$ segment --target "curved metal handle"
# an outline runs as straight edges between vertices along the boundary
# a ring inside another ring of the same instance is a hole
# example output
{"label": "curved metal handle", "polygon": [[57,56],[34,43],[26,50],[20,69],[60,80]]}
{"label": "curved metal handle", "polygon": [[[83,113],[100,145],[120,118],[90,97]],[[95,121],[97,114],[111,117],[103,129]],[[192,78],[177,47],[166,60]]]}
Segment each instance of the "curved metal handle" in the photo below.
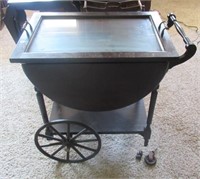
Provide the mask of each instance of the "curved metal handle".
{"label": "curved metal handle", "polygon": [[167,26],[166,29],[168,29],[174,25],[177,31],[183,39],[183,42],[184,40],[186,50],[184,54],[179,57],[178,58],[178,59],[171,63],[170,64],[170,68],[172,68],[174,66],[184,62],[188,60],[195,54],[197,49],[196,47],[190,40],[186,35],[183,29],[178,22],[177,23],[176,16],[172,13],[171,12],[168,16]]}
{"label": "curved metal handle", "polygon": [[25,31],[26,31],[26,33],[28,37],[29,39],[30,37],[30,35],[27,29],[25,28],[28,26],[28,24],[31,32],[32,34],[33,30],[33,29],[30,23],[26,20],[24,24],[23,23],[22,32]]}
{"label": "curved metal handle", "polygon": [[171,13],[166,17],[168,17],[167,26],[169,28],[174,25],[177,31],[183,39],[183,40],[186,45],[187,46],[191,44],[192,44],[190,40],[186,35],[183,29],[178,22],[177,23],[176,16],[172,13]]}

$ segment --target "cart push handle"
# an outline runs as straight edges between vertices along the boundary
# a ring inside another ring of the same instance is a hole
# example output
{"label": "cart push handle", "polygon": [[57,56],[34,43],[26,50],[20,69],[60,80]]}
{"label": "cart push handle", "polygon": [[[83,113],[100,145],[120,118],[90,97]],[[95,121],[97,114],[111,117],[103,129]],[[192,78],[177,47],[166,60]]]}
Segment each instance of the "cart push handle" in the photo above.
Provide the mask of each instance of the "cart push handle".
{"label": "cart push handle", "polygon": [[[164,31],[169,29],[170,28],[174,25],[177,31],[183,39],[183,42],[184,40],[186,50],[184,54],[178,57],[178,59],[173,62],[171,62],[169,68],[171,68],[188,60],[195,54],[197,49],[196,47],[186,35],[183,29],[178,22],[175,15],[172,13],[171,12],[168,16],[167,15],[168,19],[166,26],[162,31],[161,33],[161,37],[163,37],[164,33]],[[158,29],[160,30],[161,26],[163,23],[163,22],[159,25]]]}
{"label": "cart push handle", "polygon": [[186,46],[190,46],[188,45],[192,44],[190,40],[186,35],[183,29],[180,25],[176,19],[176,16],[172,13],[171,13],[166,17],[168,17],[167,26],[169,28],[173,26],[174,25],[177,31],[183,39],[184,43],[185,41]]}

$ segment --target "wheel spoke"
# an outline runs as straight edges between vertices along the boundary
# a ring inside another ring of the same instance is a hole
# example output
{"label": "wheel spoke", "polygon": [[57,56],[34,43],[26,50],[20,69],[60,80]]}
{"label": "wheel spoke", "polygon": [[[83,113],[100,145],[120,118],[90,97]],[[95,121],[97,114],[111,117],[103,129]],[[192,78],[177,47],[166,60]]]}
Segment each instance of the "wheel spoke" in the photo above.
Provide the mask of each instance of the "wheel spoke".
{"label": "wheel spoke", "polygon": [[52,143],[44,145],[41,145],[41,147],[47,147],[63,144],[60,142],[55,142],[57,143]]}
{"label": "wheel spoke", "polygon": [[56,134],[60,136],[63,140],[66,140],[66,138],[58,131],[52,126],[49,126],[52,130],[56,132]]}
{"label": "wheel spoke", "polygon": [[68,123],[67,128],[67,138],[69,142],[70,139],[70,123]]}
{"label": "wheel spoke", "polygon": [[85,132],[86,131],[88,130],[85,128],[82,130],[72,138],[69,140],[71,141],[75,139]]}
{"label": "wheel spoke", "polygon": [[[82,162],[88,160],[96,155],[99,151],[101,147],[101,140],[97,132],[93,129],[88,126],[77,121],[72,121],[66,120],[62,119],[64,120],[57,120],[49,122],[40,127],[37,131],[34,138],[36,146],[40,151],[42,153],[45,155],[50,158],[61,162],[74,163]],[[59,129],[61,125],[66,128],[65,129],[64,131]],[[74,127],[75,131],[73,129]]]}
{"label": "wheel spoke", "polygon": [[95,142],[99,140],[96,139],[88,139],[84,140],[75,140],[76,143],[80,143],[91,142]]}
{"label": "wheel spoke", "polygon": [[71,147],[80,155],[78,156],[83,157],[81,158],[85,159],[85,156],[74,146]]}
{"label": "wheel spoke", "polygon": [[75,146],[86,149],[87,150],[89,150],[95,152],[97,150],[92,148],[91,148],[78,144],[74,144]]}
{"label": "wheel spoke", "polygon": [[42,134],[38,134],[38,136],[43,137],[45,138],[54,140],[62,142],[62,140],[54,137]]}
{"label": "wheel spoke", "polygon": [[65,145],[63,145],[59,147],[55,152],[50,155],[53,156],[55,155],[65,147]]}
{"label": "wheel spoke", "polygon": [[70,147],[67,147],[67,161],[69,161],[70,157]]}

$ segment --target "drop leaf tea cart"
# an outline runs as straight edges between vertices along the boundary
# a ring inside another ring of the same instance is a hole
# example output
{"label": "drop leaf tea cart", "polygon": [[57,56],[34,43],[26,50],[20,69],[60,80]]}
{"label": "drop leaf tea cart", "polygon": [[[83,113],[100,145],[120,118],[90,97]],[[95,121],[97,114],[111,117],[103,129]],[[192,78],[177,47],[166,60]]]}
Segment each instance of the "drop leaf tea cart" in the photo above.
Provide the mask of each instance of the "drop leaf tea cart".
{"label": "drop leaf tea cart", "polygon": [[[24,72],[35,87],[38,102],[41,112],[44,124],[35,134],[35,143],[38,149],[45,155],[56,160],[69,163],[85,161],[95,156],[99,151],[101,147],[101,140],[99,134],[122,134],[129,133],[142,135],[144,138],[144,145],[147,146],[151,135],[151,124],[157,96],[157,91],[159,84],[169,69],[190,59],[196,53],[196,46],[191,43],[176,20],[175,15],[169,13],[168,22],[163,23],[158,13],[153,12],[108,12],[78,13],[35,13],[30,22],[27,22],[22,35],[17,44],[16,48],[9,60],[14,63],[21,63]],[[185,44],[186,49],[183,55],[179,56],[174,47],[166,30],[174,25],[181,36]],[[43,94],[54,101],[50,118],[47,114]],[[147,116],[145,111],[143,98],[151,92],[150,104]]]}

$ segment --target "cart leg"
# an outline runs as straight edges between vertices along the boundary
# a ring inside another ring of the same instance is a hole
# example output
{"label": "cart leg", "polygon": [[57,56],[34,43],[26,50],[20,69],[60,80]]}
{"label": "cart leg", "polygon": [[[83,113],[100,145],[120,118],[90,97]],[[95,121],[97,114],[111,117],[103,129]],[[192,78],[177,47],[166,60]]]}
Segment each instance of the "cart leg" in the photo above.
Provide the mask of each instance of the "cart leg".
{"label": "cart leg", "polygon": [[151,130],[150,126],[152,122],[154,111],[157,98],[158,92],[158,90],[159,86],[158,86],[152,91],[150,101],[148,114],[147,121],[147,127],[145,128],[144,135],[144,141],[145,139],[144,145],[147,146],[151,135]]}
{"label": "cart leg", "polygon": [[[48,123],[49,121],[47,113],[45,104],[43,96],[43,95],[35,86],[36,95],[40,110],[44,124]],[[49,128],[47,128],[46,131],[46,135],[52,135],[52,134]]]}
{"label": "cart leg", "polygon": [[48,123],[49,122],[47,113],[44,100],[43,95],[35,86],[36,95],[40,110],[43,120],[44,124]]}

